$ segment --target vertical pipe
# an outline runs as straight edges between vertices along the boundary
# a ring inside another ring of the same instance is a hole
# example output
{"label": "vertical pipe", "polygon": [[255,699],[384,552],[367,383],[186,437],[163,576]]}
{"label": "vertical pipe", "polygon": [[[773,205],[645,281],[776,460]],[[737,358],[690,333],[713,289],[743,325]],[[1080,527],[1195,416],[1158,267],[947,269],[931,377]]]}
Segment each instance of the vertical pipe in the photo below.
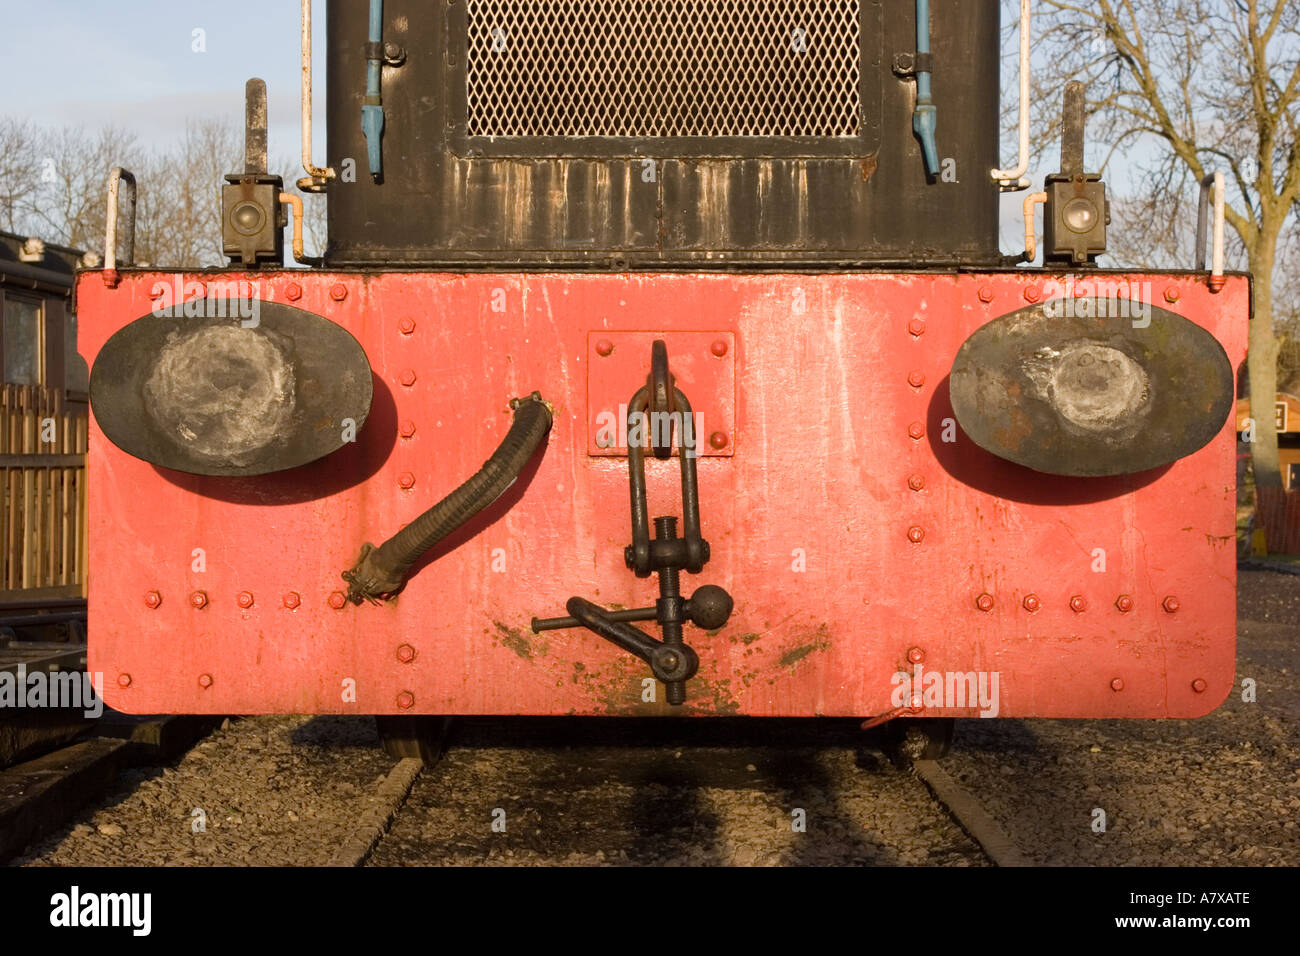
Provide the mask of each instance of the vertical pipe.
{"label": "vertical pipe", "polygon": [[366,88],[362,108],[361,125],[367,144],[368,165],[371,175],[377,179],[382,175],[382,160],[381,141],[385,120],[382,106],[381,87],[383,0],[370,0],[369,9]]}
{"label": "vertical pipe", "polygon": [[[920,140],[927,174],[931,176],[938,176],[939,166],[935,136],[937,124],[937,108],[932,104],[931,71],[927,68],[918,68],[916,72],[916,104],[913,116],[913,130]],[[916,0],[916,41],[917,53],[923,67],[927,67],[930,56],[930,13],[929,0]]]}

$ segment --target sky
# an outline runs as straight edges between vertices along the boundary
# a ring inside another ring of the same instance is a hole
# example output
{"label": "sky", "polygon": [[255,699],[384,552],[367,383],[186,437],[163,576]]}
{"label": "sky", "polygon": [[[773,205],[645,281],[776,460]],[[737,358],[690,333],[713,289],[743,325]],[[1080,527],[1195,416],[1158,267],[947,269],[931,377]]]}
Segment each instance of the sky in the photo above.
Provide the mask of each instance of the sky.
{"label": "sky", "polygon": [[[299,91],[299,2],[295,0],[35,0],[0,0],[0,75],[6,78],[0,93],[0,114],[24,117],[45,126],[118,126],[134,133],[142,143],[166,145],[183,135],[187,118],[226,117],[237,128],[242,127],[244,83],[252,76],[261,76],[268,86],[269,156],[291,160],[300,154]],[[313,20],[317,123],[315,128],[318,156],[324,151],[324,3],[317,2]]]}

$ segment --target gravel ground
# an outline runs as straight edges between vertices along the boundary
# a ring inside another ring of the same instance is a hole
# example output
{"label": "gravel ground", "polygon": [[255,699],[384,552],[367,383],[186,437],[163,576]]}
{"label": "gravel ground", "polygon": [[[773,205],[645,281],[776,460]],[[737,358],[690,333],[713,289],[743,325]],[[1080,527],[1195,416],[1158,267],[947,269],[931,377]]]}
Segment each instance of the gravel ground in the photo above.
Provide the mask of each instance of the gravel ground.
{"label": "gravel ground", "polygon": [[[230,722],[186,754],[174,767],[131,770],[123,775],[115,792],[62,830],[30,848],[10,865],[320,865],[327,862],[352,828],[368,795],[394,763],[379,748],[373,720],[356,718],[268,716]],[[206,814],[206,832],[193,832],[196,807]]]}
{"label": "gravel ground", "polygon": [[[911,774],[899,770],[866,744],[854,721],[474,719],[459,721],[442,764],[420,776],[391,830],[370,858],[371,865],[533,865],[822,864],[985,865],[985,858]],[[1042,863],[1099,865],[1300,864],[1300,693],[1293,680],[1300,663],[1300,576],[1261,571],[1241,572],[1238,675],[1257,681],[1258,702],[1245,704],[1236,693],[1214,714],[1196,721],[962,720],[947,770],[979,799],[1028,857]],[[33,865],[323,864],[343,842],[393,763],[380,749],[369,718],[275,717],[240,719],[202,742],[173,767],[131,771],[110,797],[13,863]],[[192,833],[193,809],[206,811],[207,832]],[[1092,829],[1097,809],[1105,812],[1105,832]]]}
{"label": "gravel ground", "polygon": [[[1238,681],[1249,676],[1257,682],[1257,703],[1244,703],[1238,690],[1215,713],[1195,721],[961,721],[953,754],[943,763],[950,773],[971,790],[1029,857],[1042,863],[1078,865],[1300,865],[1300,693],[1295,679],[1300,663],[1300,576],[1261,571],[1242,571],[1239,590]],[[1092,830],[1095,809],[1105,811],[1105,833]]]}
{"label": "gravel ground", "polygon": [[[465,722],[452,740],[452,748],[434,773],[426,773],[417,783],[392,829],[370,859],[371,865],[445,864],[558,865],[986,865],[983,854],[938,807],[920,782],[863,745],[854,721],[767,721],[760,741],[753,724],[742,721],[637,721],[598,719],[516,722],[487,720]],[[802,809],[805,830],[795,831],[796,811]]]}

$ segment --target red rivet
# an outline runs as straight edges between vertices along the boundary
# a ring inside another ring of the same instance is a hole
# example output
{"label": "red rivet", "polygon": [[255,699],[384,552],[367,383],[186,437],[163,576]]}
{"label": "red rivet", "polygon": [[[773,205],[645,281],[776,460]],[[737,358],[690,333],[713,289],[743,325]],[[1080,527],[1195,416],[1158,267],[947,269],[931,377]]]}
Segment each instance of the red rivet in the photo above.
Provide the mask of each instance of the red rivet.
{"label": "red rivet", "polygon": [[1174,303],[1178,301],[1180,297],[1180,293],[1177,287],[1170,285],[1164,289],[1163,296],[1167,302]]}
{"label": "red rivet", "polygon": [[155,590],[149,590],[144,597],[144,602],[149,609],[156,609],[162,604],[162,598],[159,591]]}
{"label": "red rivet", "polygon": [[346,596],[340,591],[333,591],[328,598],[328,603],[330,607],[337,610],[345,607],[347,602]]}
{"label": "red rivet", "polygon": [[1025,288],[1023,294],[1026,301],[1033,303],[1039,301],[1041,294],[1037,286],[1031,285]]}
{"label": "red rivet", "polygon": [[195,590],[189,597],[189,601],[192,607],[196,609],[202,609],[207,605],[208,601],[206,593],[200,590]]}
{"label": "red rivet", "polygon": [[606,357],[612,354],[614,347],[613,343],[607,339],[601,339],[596,342],[595,347],[597,354],[603,357]]}
{"label": "red rivet", "polygon": [[410,387],[416,382],[416,375],[414,370],[408,369],[401,371],[399,378],[400,384],[406,387]]}
{"label": "red rivet", "polygon": [[130,686],[132,682],[131,674],[127,673],[120,673],[117,680],[119,686],[125,688]]}
{"label": "red rivet", "polygon": [[332,286],[330,290],[330,297],[335,301],[342,301],[346,298],[348,290],[345,285],[339,283]]}
{"label": "red rivet", "polygon": [[1175,613],[1180,609],[1180,604],[1177,598],[1171,595],[1165,598],[1162,603],[1162,606],[1165,611],[1169,613]]}
{"label": "red rivet", "polygon": [[908,435],[915,440],[919,440],[924,437],[925,431],[923,423],[918,421],[910,424],[908,428]]}
{"label": "red rivet", "polygon": [[285,289],[285,297],[290,301],[296,301],[301,298],[302,293],[302,289],[300,285],[296,283],[289,283]]}
{"label": "red rivet", "polygon": [[711,446],[715,449],[720,450],[726,448],[729,442],[729,438],[725,432],[717,431],[711,434],[709,441]]}
{"label": "red rivet", "polygon": [[909,333],[915,337],[919,337],[924,334],[926,327],[925,322],[917,317],[909,321],[908,328]]}
{"label": "red rivet", "polygon": [[1133,608],[1133,601],[1131,597],[1127,595],[1120,595],[1116,600],[1116,608],[1122,613],[1129,613]]}
{"label": "red rivet", "polygon": [[1083,613],[1087,608],[1087,602],[1081,595],[1075,595],[1070,598],[1069,605],[1072,610],[1077,613]]}
{"label": "red rivet", "polygon": [[1207,688],[1207,683],[1204,679],[1198,678],[1193,680],[1191,685],[1194,692],[1199,694],[1205,692]]}
{"label": "red rivet", "polygon": [[1110,686],[1112,690],[1118,692],[1123,690],[1125,685],[1122,679],[1117,677],[1110,682]]}
{"label": "red rivet", "polygon": [[301,602],[300,595],[296,592],[290,591],[285,594],[283,598],[283,604],[285,608],[292,610],[298,608]]}
{"label": "red rivet", "polygon": [[921,663],[924,659],[924,651],[919,647],[911,647],[907,653],[907,658],[910,663]]}
{"label": "red rivet", "polygon": [[399,430],[401,437],[409,439],[416,433],[416,426],[414,422],[410,420],[406,420],[401,423]]}
{"label": "red rivet", "polygon": [[909,477],[908,482],[908,487],[914,491],[919,491],[925,488],[925,478],[921,475],[917,474]]}
{"label": "red rivet", "polygon": [[913,543],[920,543],[924,537],[924,529],[919,526],[910,526],[907,532],[907,539]]}
{"label": "red rivet", "polygon": [[403,663],[410,663],[415,659],[416,653],[414,647],[408,644],[402,644],[397,649],[396,655],[398,660]]}
{"label": "red rivet", "polygon": [[402,709],[409,709],[414,706],[415,700],[413,694],[408,691],[404,691],[398,694],[396,701],[398,707]]}
{"label": "red rivet", "polygon": [[254,595],[248,591],[241,591],[237,596],[237,603],[240,608],[246,609],[252,607],[254,603]]}
{"label": "red rivet", "polygon": [[976,600],[976,605],[979,610],[986,612],[991,611],[994,606],[994,599],[992,595],[987,593],[981,593]]}
{"label": "red rivet", "polygon": [[1038,611],[1041,605],[1039,599],[1033,594],[1028,594],[1023,598],[1022,605],[1024,609],[1032,613]]}
{"label": "red rivet", "polygon": [[914,370],[908,374],[908,382],[912,387],[919,388],[923,386],[925,382],[925,376],[920,370]]}
{"label": "red rivet", "polygon": [[716,357],[722,358],[728,353],[729,345],[727,341],[723,339],[716,339],[711,345],[711,353]]}
{"label": "red rivet", "polygon": [[405,472],[398,475],[398,483],[401,488],[405,490],[411,489],[415,483],[415,476],[411,473]]}
{"label": "red rivet", "polygon": [[399,331],[404,335],[410,335],[415,331],[416,325],[415,321],[411,317],[400,319],[399,326]]}
{"label": "red rivet", "polygon": [[204,673],[199,676],[198,681],[200,687],[206,689],[211,687],[213,683],[212,675]]}
{"label": "red rivet", "polygon": [[980,301],[986,303],[992,302],[993,296],[992,288],[986,285],[980,287],[977,294]]}

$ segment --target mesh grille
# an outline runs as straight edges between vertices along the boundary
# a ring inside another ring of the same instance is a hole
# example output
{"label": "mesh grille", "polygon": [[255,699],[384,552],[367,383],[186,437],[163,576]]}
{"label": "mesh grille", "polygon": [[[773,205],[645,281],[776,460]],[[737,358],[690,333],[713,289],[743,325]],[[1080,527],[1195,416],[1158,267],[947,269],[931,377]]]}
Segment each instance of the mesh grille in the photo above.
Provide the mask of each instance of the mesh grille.
{"label": "mesh grille", "polygon": [[502,137],[852,137],[860,134],[860,0],[468,0],[467,86],[469,135]]}

